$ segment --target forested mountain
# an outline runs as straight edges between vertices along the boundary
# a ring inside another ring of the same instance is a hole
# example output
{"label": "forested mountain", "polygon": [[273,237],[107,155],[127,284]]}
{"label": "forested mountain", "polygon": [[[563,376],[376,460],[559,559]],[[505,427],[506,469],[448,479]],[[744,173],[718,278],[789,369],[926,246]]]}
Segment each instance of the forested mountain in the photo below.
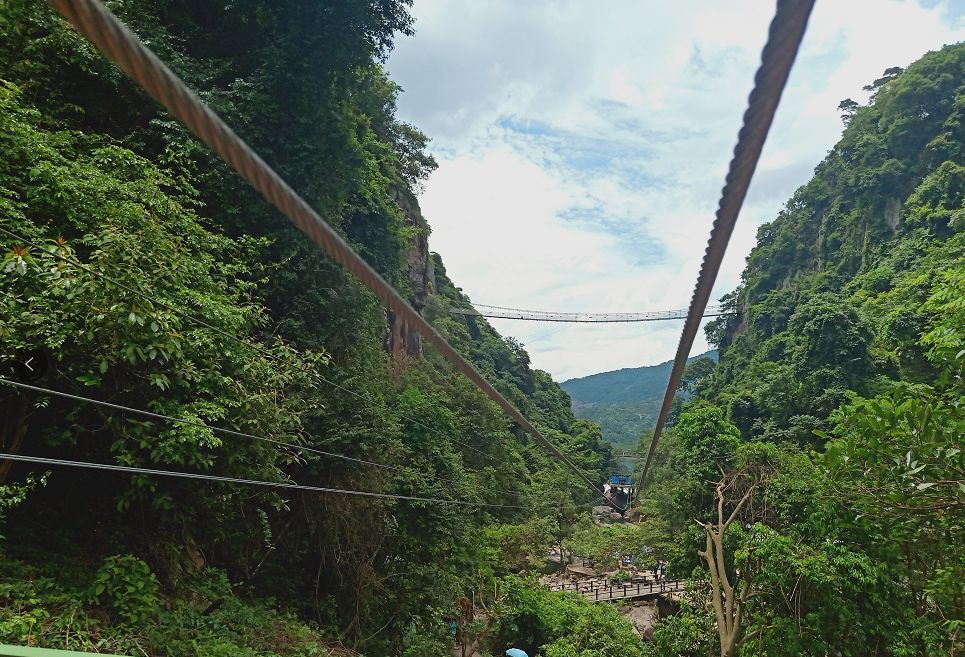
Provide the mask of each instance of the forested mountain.
{"label": "forested mountain", "polygon": [[656,653],[663,655],[948,655],[962,652],[961,623],[965,615],[965,298],[965,43],[930,53],[904,71],[893,67],[867,87],[872,99],[864,107],[848,98],[840,104],[846,130],[807,183],[795,193],[775,220],[761,227],[739,288],[722,300],[735,312],[708,325],[708,339],[720,349],[719,365],[694,383],[698,395],[686,404],[660,448],[644,497],[650,525],[663,532],[660,544],[676,570],[699,581],[680,614],[660,622],[655,631]]}
{"label": "forested mountain", "polygon": [[936,314],[924,307],[936,284],[951,275],[963,256],[961,195],[965,180],[962,164],[965,109],[961,95],[963,48],[957,45],[925,58],[903,73],[897,68],[875,82],[873,103],[863,108],[848,99],[841,104],[847,126],[841,140],[818,167],[812,180],[796,192],[778,218],[760,229],[739,289],[725,299],[738,312],[712,321],[707,333],[721,348],[721,365],[708,386],[713,396],[725,405],[745,436],[755,433],[774,439],[812,440],[814,426],[826,429],[828,416],[852,391],[865,394],[876,390],[880,379],[935,383],[942,368],[927,358],[928,344],[919,342]]}
{"label": "forested mountain", "polygon": [[[622,449],[637,447],[641,432],[652,428],[656,422],[672,366],[672,360],[656,365],[625,369],[594,374],[565,381],[560,384],[563,390],[571,396],[574,415],[600,425],[605,440]],[[711,350],[687,360],[690,364],[708,359],[711,363],[701,362],[702,367],[709,368],[717,358],[717,351]],[[682,397],[689,391],[684,390]]]}
{"label": "forested mountain", "polygon": [[[511,531],[537,517],[546,536],[560,532],[593,497],[589,488],[515,428],[500,410],[430,351],[368,293],[173,120],[40,0],[0,2],[0,230],[0,354],[5,378],[189,421],[191,425],[0,384],[1,451],[21,455],[425,498],[442,502],[334,494],[0,461],[0,642],[149,655],[439,655],[451,649],[449,623],[471,591],[493,591],[502,559],[486,538],[488,530]],[[602,481],[610,456],[597,427],[573,418],[566,395],[546,373],[532,370],[525,350],[476,317],[455,322],[445,308],[466,301],[446,277],[440,258],[428,253],[428,232],[414,194],[434,164],[419,130],[394,118],[397,88],[380,66],[396,35],[411,33],[407,1],[183,2],[179,0],[129,0],[109,6],[294,186],[374,267],[428,317],[593,479]],[[18,364],[45,362],[42,378]],[[503,641],[516,641],[512,628],[496,629]]]}

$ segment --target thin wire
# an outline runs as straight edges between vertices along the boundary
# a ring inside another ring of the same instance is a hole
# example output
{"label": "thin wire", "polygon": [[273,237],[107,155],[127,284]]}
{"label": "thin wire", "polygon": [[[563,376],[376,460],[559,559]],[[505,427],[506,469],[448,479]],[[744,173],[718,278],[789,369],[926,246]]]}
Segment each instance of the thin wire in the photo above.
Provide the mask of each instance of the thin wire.
{"label": "thin wire", "polygon": [[468,378],[542,445],[598,493],[603,493],[595,482],[552,442],[548,439],[437,331],[388,283],[299,195],[213,111],[208,107],[148,48],[122,22],[100,3],[93,0],[48,0],[49,4],[62,14],[103,53],[116,62],[130,77],[222,158],[331,257],[362,282],[384,305],[437,349],[454,367]]}
{"label": "thin wire", "polygon": [[[179,423],[233,436],[256,440],[276,445],[288,450],[298,450],[333,458],[400,472],[406,472],[405,468],[389,465],[300,445],[211,425],[196,421],[172,416],[69,393],[13,381],[0,376],[0,384],[11,386],[36,392],[56,396],[78,402],[88,403],[157,419]],[[490,491],[525,497],[529,494],[523,491],[486,488]],[[433,477],[436,481],[459,485],[462,481]]]}
{"label": "thin wire", "polygon": [[[21,235],[0,226],[1,232],[30,246],[66,261],[86,272],[104,280],[149,302],[164,308],[198,325],[211,330],[242,345],[248,346],[267,359],[283,363],[282,359],[252,341],[238,337],[170,304],[129,286],[54,249],[50,249]],[[273,442],[288,448],[297,448],[323,455],[396,470],[404,469],[306,447],[293,445],[274,440],[210,426],[202,423],[197,423],[121,406],[47,389],[42,389],[6,380],[9,384],[91,403],[96,403],[121,409],[180,422],[244,437]],[[435,435],[455,443],[479,454],[489,460],[491,456],[468,444],[441,432],[373,398],[345,387],[317,373],[318,377],[324,382],[340,390],[372,405],[377,406],[417,425]],[[490,488],[491,491],[523,496],[528,494],[522,491],[506,490]],[[478,470],[466,468],[470,473],[481,474]],[[451,483],[457,483],[451,480],[442,480]]]}
{"label": "thin wire", "polygon": [[[20,241],[30,246],[78,267],[83,271],[100,278],[151,303],[161,307],[197,325],[210,330],[222,336],[253,349],[264,358],[277,362],[284,363],[283,359],[254,342],[237,336],[191,314],[175,306],[118,281],[110,276],[88,266],[77,259],[66,255],[55,249],[50,249],[17,233],[0,226],[0,232]],[[436,435],[447,439],[488,459],[490,455],[466,443],[444,435],[432,427],[394,409],[387,404],[367,395],[352,390],[316,372],[319,379],[337,389],[373,405],[397,415]]]}
{"label": "thin wire", "polygon": [[432,503],[501,508],[529,509],[529,506],[499,504],[461,500],[450,500],[417,496],[312,486],[281,482],[275,482],[175,471],[141,468],[137,467],[39,457],[5,453],[0,453],[0,458],[12,461],[49,465],[54,465],[159,476],[173,477],[285,489],[390,499],[427,502]]}
{"label": "thin wire", "polygon": [[803,38],[814,0],[777,0],[777,8],[769,28],[768,38],[761,55],[761,63],[755,76],[755,84],[748,98],[748,105],[726,177],[713,226],[680,340],[660,412],[654,429],[641,479],[642,484],[651,466],[656,448],[697,333],[704,310],[707,306],[722,260],[756,167],[792,66]]}

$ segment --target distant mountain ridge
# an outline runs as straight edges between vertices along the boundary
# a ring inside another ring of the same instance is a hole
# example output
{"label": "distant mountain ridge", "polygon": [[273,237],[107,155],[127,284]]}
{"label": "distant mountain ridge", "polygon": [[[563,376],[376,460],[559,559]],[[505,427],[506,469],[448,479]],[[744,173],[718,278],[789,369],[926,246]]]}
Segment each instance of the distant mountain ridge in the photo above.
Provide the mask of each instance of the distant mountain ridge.
{"label": "distant mountain ridge", "polygon": [[[619,447],[635,447],[640,433],[644,429],[652,427],[656,420],[672,367],[672,360],[657,365],[629,368],[589,375],[564,381],[560,386],[571,396],[573,412],[576,416],[601,424],[604,439]],[[716,349],[690,358],[688,363],[707,356],[717,361],[718,355]]]}

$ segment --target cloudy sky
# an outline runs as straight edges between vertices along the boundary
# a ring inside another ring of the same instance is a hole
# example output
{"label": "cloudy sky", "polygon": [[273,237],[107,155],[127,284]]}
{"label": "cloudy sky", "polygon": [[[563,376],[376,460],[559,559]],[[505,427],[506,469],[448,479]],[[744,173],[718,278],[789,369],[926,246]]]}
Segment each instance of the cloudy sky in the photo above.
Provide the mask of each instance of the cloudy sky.
{"label": "cloudy sky", "polygon": [[[400,39],[388,63],[389,73],[403,88],[398,115],[429,134],[439,166],[419,198],[432,230],[429,248],[441,254],[451,277],[476,303],[544,310],[591,312],[631,312],[687,308],[774,4],[763,0],[674,0],[415,0],[416,36]],[[735,288],[758,226],[771,219],[839,137],[842,126],[836,107],[842,98],[867,99],[861,88],[892,66],[906,66],[928,51],[965,39],[965,1],[818,0],[715,290],[715,298]],[[630,324],[553,324],[492,320],[498,330],[523,342],[535,364],[560,380],[608,370],[658,363],[673,358],[683,321]],[[701,332],[694,354],[708,348]]]}

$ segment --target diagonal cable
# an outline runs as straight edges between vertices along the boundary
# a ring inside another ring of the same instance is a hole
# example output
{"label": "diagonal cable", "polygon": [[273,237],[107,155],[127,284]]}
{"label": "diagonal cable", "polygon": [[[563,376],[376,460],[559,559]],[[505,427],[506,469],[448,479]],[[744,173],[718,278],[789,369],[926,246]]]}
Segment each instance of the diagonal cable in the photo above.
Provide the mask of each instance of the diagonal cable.
{"label": "diagonal cable", "polygon": [[641,486],[651,466],[657,445],[709,299],[727,246],[735,225],[791,69],[801,43],[815,0],[778,0],[752,90],[725,181],[712,230],[679,344],[668,384],[649,448],[641,479]]}
{"label": "diagonal cable", "polygon": [[[199,421],[177,417],[106,401],[19,382],[0,377],[0,384],[31,391],[41,394],[55,396],[77,402],[92,404],[155,419],[206,429],[217,433],[274,444],[290,453],[294,450],[357,463],[377,468],[401,472],[407,472],[406,468],[376,462],[279,440],[207,424]],[[525,491],[499,489],[487,487],[487,491],[520,496],[526,496]],[[463,482],[433,476],[435,481],[457,485]],[[479,473],[470,469],[469,472]]]}
{"label": "diagonal cable", "polygon": [[[250,348],[266,359],[281,363],[285,362],[279,356],[253,341],[238,336],[175,306],[128,285],[106,274],[83,263],[78,259],[65,254],[56,249],[48,248],[20,234],[0,226],[0,232],[12,238],[79,268],[83,271],[99,278],[154,305],[165,309],[176,315],[212,332]],[[325,383],[368,404],[390,412],[438,436],[455,443],[488,459],[490,455],[469,444],[443,434],[436,429],[418,420],[395,409],[388,404],[368,395],[350,389],[316,372],[316,376]]]}
{"label": "diagonal cable", "polygon": [[413,328],[536,440],[598,493],[603,493],[595,482],[545,436],[462,356],[316,212],[256,153],[208,107],[148,48],[115,16],[97,0],[48,0],[49,4],[66,18],[103,53],[118,64],[129,76],[214,151],[332,258],[362,282],[385,306]]}
{"label": "diagonal cable", "polygon": [[461,500],[452,500],[417,496],[333,488],[298,484],[289,482],[277,482],[211,475],[179,471],[152,469],[130,466],[58,459],[6,453],[0,453],[0,460],[49,465],[53,465],[139,474],[190,479],[292,490],[349,495],[465,506],[475,506],[493,508],[510,508],[523,509],[531,507],[519,505],[509,505]]}

